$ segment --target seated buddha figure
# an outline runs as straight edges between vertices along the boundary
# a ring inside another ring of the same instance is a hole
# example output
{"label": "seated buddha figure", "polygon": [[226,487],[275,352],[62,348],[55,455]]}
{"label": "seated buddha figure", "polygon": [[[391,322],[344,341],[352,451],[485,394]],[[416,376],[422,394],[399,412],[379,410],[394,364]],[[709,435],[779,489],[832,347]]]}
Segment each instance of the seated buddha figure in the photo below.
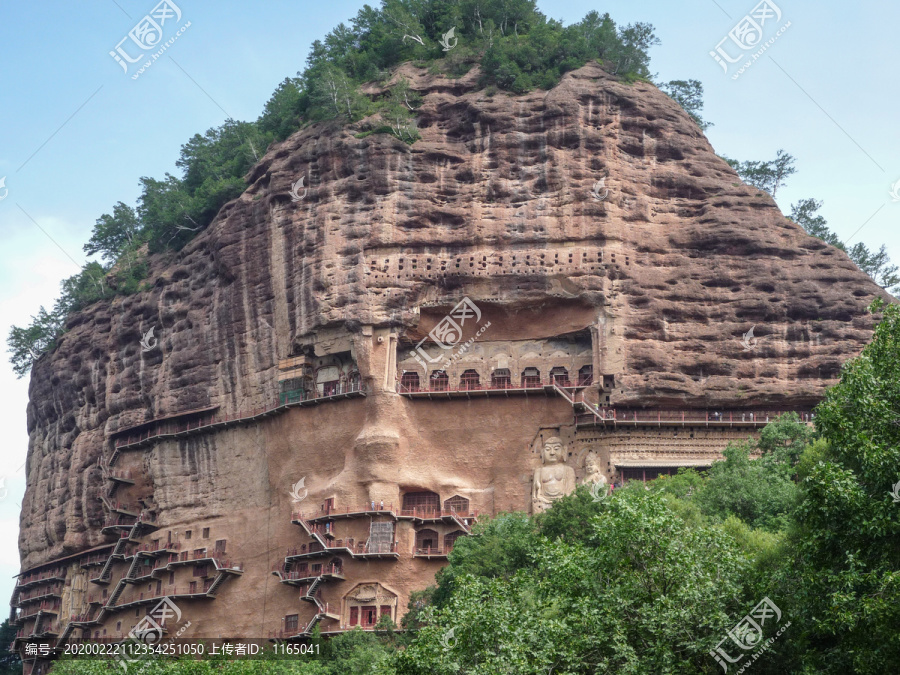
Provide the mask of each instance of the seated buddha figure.
{"label": "seated buddha figure", "polygon": [[535,470],[532,488],[532,513],[540,513],[549,508],[555,500],[571,493],[575,487],[575,473],[573,469],[565,464],[565,449],[560,438],[552,437],[546,441],[541,453],[543,465]]}

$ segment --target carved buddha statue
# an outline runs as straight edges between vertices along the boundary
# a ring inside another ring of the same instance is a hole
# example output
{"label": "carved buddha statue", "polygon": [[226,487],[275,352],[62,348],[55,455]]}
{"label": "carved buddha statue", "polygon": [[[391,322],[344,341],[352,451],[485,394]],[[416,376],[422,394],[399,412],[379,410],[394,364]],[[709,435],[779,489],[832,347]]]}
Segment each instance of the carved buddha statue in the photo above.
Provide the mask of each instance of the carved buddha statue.
{"label": "carved buddha statue", "polygon": [[532,489],[532,513],[544,512],[556,500],[571,493],[575,487],[575,474],[573,469],[565,464],[565,449],[560,438],[551,436],[545,443],[542,453],[542,466],[535,470]]}
{"label": "carved buddha statue", "polygon": [[599,456],[592,451],[587,453],[584,460],[585,474],[583,483],[589,485],[598,483],[603,485],[607,484],[608,481]]}

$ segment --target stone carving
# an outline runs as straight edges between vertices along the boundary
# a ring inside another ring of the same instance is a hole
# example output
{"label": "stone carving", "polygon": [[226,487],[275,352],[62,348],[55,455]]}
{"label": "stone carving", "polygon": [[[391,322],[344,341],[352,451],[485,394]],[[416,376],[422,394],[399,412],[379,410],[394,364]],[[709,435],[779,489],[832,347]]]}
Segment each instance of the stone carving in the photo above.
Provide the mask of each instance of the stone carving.
{"label": "stone carving", "polygon": [[565,458],[565,448],[560,437],[550,437],[545,443],[542,453],[542,466],[535,470],[532,491],[532,513],[538,513],[543,512],[552,505],[553,501],[571,493],[575,487],[575,474],[572,468],[564,464]]}
{"label": "stone carving", "polygon": [[593,451],[589,451],[584,459],[585,475],[582,483],[591,485],[594,484],[601,484],[605,485],[608,481],[599,456]]}

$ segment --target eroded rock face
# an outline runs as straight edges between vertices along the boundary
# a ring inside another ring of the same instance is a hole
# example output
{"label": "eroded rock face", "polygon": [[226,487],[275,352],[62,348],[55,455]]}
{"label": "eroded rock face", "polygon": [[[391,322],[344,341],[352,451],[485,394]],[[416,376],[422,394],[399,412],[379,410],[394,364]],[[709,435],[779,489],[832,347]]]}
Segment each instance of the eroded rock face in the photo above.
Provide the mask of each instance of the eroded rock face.
{"label": "eroded rock face", "polygon": [[[572,422],[572,407],[558,398],[432,402],[399,397],[394,391],[410,350],[466,295],[491,315],[490,343],[513,345],[578,334],[587,338],[596,382],[612,405],[698,409],[812,405],[872,334],[873,319],[865,310],[874,297],[886,295],[844,255],[784,218],[768,195],[743,185],[678,105],[647,83],[622,84],[590,64],[566,76],[554,90],[515,96],[474,91],[477,73],[452,81],[406,66],[402,72],[425,98],[418,112],[422,139],[411,146],[385,134],[357,137],[366,125],[310,125],[270,151],[249,175],[249,188],[181,252],[153,260],[150,291],[93,306],[73,317],[57,349],[34,365],[30,391],[28,485],[21,518],[22,569],[111,541],[99,531],[107,512],[98,495],[107,489],[97,463],[112,456],[112,435],[127,427],[181,412],[216,407],[222,415],[268,406],[279,400],[279,361],[301,354],[350,353],[370,396],[291,412],[271,421],[130,451],[117,461],[142,475],[142,498],[151,496],[161,525],[176,534],[210,521],[248,568],[194,625],[211,632],[230,625],[247,634],[264,634],[291,606],[274,600],[275,616],[259,618],[248,603],[286,590],[267,576],[286,548],[307,540],[290,521],[289,487],[305,475],[312,507],[331,497],[341,506],[378,500],[398,504],[404,492],[419,489],[465,496],[484,513],[528,508],[542,441]],[[435,562],[412,560],[373,563],[357,574],[373,586],[352,592],[359,601],[391,591],[401,609],[410,589],[431,583]],[[309,189],[302,201],[291,201],[290,186],[302,176]],[[153,326],[160,344],[144,352],[139,340]],[[331,600],[346,606],[351,583]]]}

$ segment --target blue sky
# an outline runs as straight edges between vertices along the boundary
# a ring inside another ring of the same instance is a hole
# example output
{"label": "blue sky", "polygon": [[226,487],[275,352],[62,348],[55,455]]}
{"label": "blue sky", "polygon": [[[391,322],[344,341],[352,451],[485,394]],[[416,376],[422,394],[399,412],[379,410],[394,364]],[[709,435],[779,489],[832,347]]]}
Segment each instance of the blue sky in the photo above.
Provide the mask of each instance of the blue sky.
{"label": "blue sky", "polygon": [[[41,304],[52,305],[62,279],[77,272],[94,220],[120,200],[133,205],[139,193],[138,178],[174,172],[180,146],[194,134],[220,124],[227,118],[254,120],[278,83],[302,68],[311,42],[354,15],[364,3],[354,0],[237,2],[233,0],[175,0],[183,14],[178,22],[164,26],[165,40],[189,20],[190,25],[153,66],[133,81],[108,54],[156,4],[156,0],[94,0],[90,2],[46,1],[5,3],[0,11],[0,176],[7,183],[0,193],[0,335],[5,338],[11,325],[24,325]],[[654,24],[662,44],[652,49],[652,69],[660,81],[693,78],[704,83],[709,138],[718,153],[741,159],[771,159],[780,147],[796,156],[798,172],[777,196],[783,210],[805,196],[825,200],[823,213],[840,237],[887,247],[893,260],[900,262],[900,202],[892,201],[889,190],[900,178],[896,31],[900,23],[900,4],[874,0],[851,3],[776,0],[782,20],[765,25],[765,39],[790,20],[790,26],[755,64],[735,81],[725,74],[709,54],[756,5],[756,0],[617,0],[606,2],[538,0],[543,12],[570,24],[592,10],[609,13],[620,24],[643,20]],[[19,506],[25,489],[23,468],[28,440],[26,428],[27,377],[18,381],[4,360],[0,365],[0,425],[6,436],[0,473],[0,599],[9,597],[18,568],[16,545]]]}

